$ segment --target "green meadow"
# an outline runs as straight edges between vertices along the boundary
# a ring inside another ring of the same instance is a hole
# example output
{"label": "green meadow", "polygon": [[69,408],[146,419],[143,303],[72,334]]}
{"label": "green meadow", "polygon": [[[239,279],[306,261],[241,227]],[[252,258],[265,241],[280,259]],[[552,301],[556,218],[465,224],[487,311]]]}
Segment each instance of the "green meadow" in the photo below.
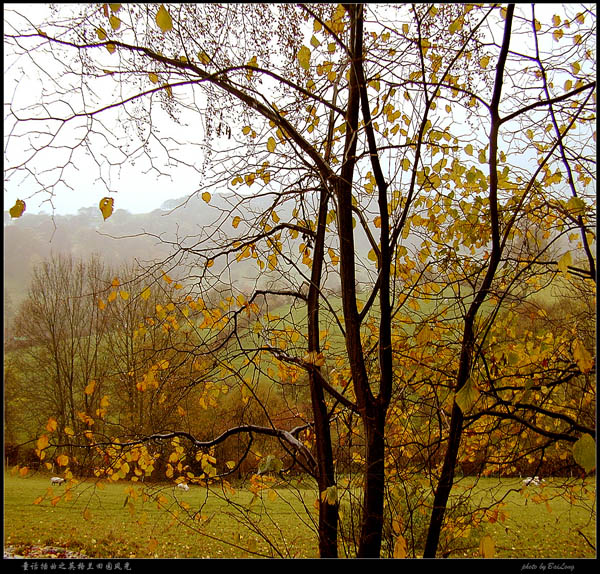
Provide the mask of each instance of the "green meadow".
{"label": "green meadow", "polygon": [[[61,547],[91,558],[232,558],[277,557],[313,558],[318,556],[313,520],[316,491],[309,488],[280,488],[263,491],[256,497],[247,489],[227,491],[229,501],[225,503],[222,491],[194,486],[187,492],[176,490],[168,484],[145,486],[151,495],[145,500],[131,496],[141,485],[124,481],[105,485],[101,490],[90,483],[82,482],[70,490],[69,500],[53,501],[49,495],[35,505],[36,499],[51,490],[55,497],[64,493],[65,486],[50,487],[48,478],[37,475],[26,477],[5,473],[4,510],[4,545],[18,555],[28,555],[33,547]],[[567,488],[564,479],[548,479],[542,487],[522,490],[521,480],[489,478],[476,480],[465,478],[455,488],[456,496],[468,494],[472,505],[483,506],[502,497],[503,503],[498,514],[483,522],[471,547],[455,557],[479,557],[479,536],[490,535],[498,558],[591,558],[595,556],[595,481],[572,480]]]}

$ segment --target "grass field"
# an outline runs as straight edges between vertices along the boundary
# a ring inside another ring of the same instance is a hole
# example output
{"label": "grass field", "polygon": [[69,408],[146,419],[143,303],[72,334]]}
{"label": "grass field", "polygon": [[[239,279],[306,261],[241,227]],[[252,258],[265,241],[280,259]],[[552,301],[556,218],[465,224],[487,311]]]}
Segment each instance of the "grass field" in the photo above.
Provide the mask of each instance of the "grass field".
{"label": "grass field", "polygon": [[[233,505],[224,504],[217,491],[207,498],[205,488],[191,487],[189,492],[175,491],[171,485],[152,486],[153,495],[161,498],[161,509],[155,499],[133,501],[126,491],[132,487],[140,489],[140,483],[123,482],[108,484],[101,490],[84,483],[77,486],[70,501],[62,500],[54,506],[49,498],[38,504],[33,504],[34,500],[52,487],[57,494],[64,493],[64,486],[49,487],[48,477],[21,478],[5,474],[4,521],[4,544],[18,551],[30,545],[67,547],[90,557],[169,558],[236,558],[258,556],[279,556],[264,539],[272,539],[283,551],[284,556],[317,557],[315,537],[308,526],[297,519],[296,512],[304,514],[302,502],[291,492],[280,492],[276,498],[266,496],[252,503],[253,495],[247,491],[228,493]],[[312,506],[315,493],[305,492]],[[245,521],[252,524],[253,532],[243,526]],[[275,523],[267,515],[267,509],[275,516]],[[198,509],[197,521],[189,517]],[[183,526],[184,521],[195,529]]]}
{"label": "grass field", "polygon": [[[64,492],[64,486],[49,487],[48,477],[35,476],[23,478],[5,473],[4,512],[4,544],[18,554],[27,554],[30,546],[64,547],[89,557],[106,558],[221,558],[264,556],[309,558],[317,557],[316,538],[304,507],[312,509],[316,493],[311,490],[278,489],[276,496],[265,492],[263,497],[251,504],[252,494],[245,490],[236,491],[231,497],[234,506],[224,504],[216,491],[207,497],[205,489],[193,486],[189,492],[175,492],[171,486],[162,485],[154,488],[154,494],[162,496],[163,509],[159,509],[156,500],[138,500],[131,506],[127,491],[134,483],[121,482],[98,489],[87,483],[78,484],[69,501],[62,500],[53,506],[49,497],[37,505],[32,502],[51,487],[56,494]],[[595,515],[590,516],[590,508],[595,507],[595,492],[593,479],[582,488],[581,481],[574,483],[572,494],[583,494],[589,508],[571,504],[562,495],[566,491],[550,478],[541,490],[528,492],[527,497],[520,491],[521,483],[517,480],[488,478],[478,481],[475,486],[467,479],[456,488],[458,494],[464,487],[475,502],[486,504],[492,497],[505,496],[499,519],[484,523],[483,531],[494,539],[497,558],[588,558],[596,556],[586,539],[594,545],[596,537]],[[199,510],[198,520],[187,520],[188,513],[177,501],[194,512]],[[194,525],[194,530],[182,525],[182,520]],[[478,556],[476,547],[465,556]],[[246,520],[252,530],[243,526]]]}

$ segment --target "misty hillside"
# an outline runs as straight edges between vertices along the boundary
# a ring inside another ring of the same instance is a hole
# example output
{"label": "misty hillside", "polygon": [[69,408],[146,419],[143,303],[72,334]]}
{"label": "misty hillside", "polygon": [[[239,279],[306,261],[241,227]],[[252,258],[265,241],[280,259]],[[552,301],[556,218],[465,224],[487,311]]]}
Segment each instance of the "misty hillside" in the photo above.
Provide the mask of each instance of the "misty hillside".
{"label": "misty hillside", "polygon": [[118,267],[134,260],[145,262],[160,260],[168,254],[168,247],[158,238],[171,239],[177,229],[180,235],[197,233],[198,227],[210,223],[205,204],[203,210],[194,202],[173,212],[172,208],[180,203],[171,201],[160,209],[144,214],[132,214],[123,210],[116,210],[110,218],[104,221],[101,213],[97,207],[81,208],[76,215],[54,215],[25,213],[20,219],[12,219],[8,213],[4,212],[4,300],[5,320],[13,314],[15,309],[26,295],[31,272],[36,264],[54,254],[64,253],[84,258],[96,253],[102,255],[110,266]]}
{"label": "misty hillside", "polygon": [[[124,264],[134,261],[145,263],[163,260],[171,251],[167,242],[183,238],[206,238],[206,230],[225,214],[229,221],[234,213],[243,218],[252,218],[270,207],[272,198],[256,197],[240,206],[232,206],[235,197],[215,194],[210,201],[210,207],[199,197],[165,202],[161,208],[145,214],[133,214],[124,210],[117,210],[105,222],[98,207],[81,208],[76,215],[54,215],[25,213],[21,218],[12,219],[8,213],[4,212],[4,299],[5,325],[27,293],[31,273],[35,265],[54,254],[71,254],[76,257],[86,258],[94,254],[101,254],[109,266],[117,268]],[[277,208],[282,217],[290,216],[286,209]],[[243,222],[235,232],[237,236],[242,230]]]}

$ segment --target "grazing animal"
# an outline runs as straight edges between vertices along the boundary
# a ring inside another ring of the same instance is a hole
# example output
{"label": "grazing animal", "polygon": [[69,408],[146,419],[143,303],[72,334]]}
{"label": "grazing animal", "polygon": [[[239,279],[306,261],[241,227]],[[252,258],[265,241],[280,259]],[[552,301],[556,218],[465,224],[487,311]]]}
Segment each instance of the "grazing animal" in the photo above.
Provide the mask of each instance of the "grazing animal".
{"label": "grazing animal", "polygon": [[51,484],[54,485],[58,485],[62,484],[66,482],[66,479],[58,477],[52,477],[50,480]]}
{"label": "grazing animal", "polygon": [[542,482],[544,482],[544,480],[539,480],[541,479],[537,476],[533,476],[535,477],[527,477],[523,480],[523,484],[528,485],[532,484],[536,486],[537,486]]}
{"label": "grazing animal", "polygon": [[179,483],[178,485],[177,483],[177,488],[178,488],[185,491],[189,491],[189,485],[186,483]]}

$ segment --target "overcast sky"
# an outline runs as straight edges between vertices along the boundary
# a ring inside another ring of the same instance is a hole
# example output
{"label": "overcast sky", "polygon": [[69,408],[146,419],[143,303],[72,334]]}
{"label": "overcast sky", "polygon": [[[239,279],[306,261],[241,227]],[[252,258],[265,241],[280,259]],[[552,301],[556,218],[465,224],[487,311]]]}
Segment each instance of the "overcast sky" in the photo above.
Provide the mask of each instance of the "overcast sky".
{"label": "overcast sky", "polygon": [[[135,167],[120,171],[118,175],[118,192],[110,195],[115,198],[115,209],[125,209],[134,213],[148,212],[158,208],[167,200],[183,197],[192,193],[197,189],[198,183],[190,178],[197,174],[186,172],[178,167],[169,169],[170,177],[158,178],[154,175],[144,175],[139,163]],[[5,181],[4,190],[4,201],[5,209],[11,208],[17,198],[26,200],[28,213],[52,212],[60,214],[75,213],[82,207],[97,207],[99,200],[107,193],[102,185],[93,183],[89,176],[96,167],[92,165],[77,165],[79,172],[68,180],[73,190],[65,189],[57,190],[50,204],[46,195],[29,198],[34,190],[18,184],[18,180]],[[39,89],[28,89],[24,78],[5,54],[4,63],[4,102],[11,101],[15,82],[19,83],[17,98],[23,98],[30,94],[39,93]],[[11,7],[23,14],[31,14],[31,20],[36,24],[44,20],[44,12],[48,11],[48,4],[4,4],[5,20]],[[542,20],[549,18],[555,9],[560,11],[560,5],[540,4],[536,6],[536,16]]]}
{"label": "overcast sky", "polygon": [[[27,205],[26,213],[39,213],[74,214],[83,207],[97,207],[101,198],[108,195],[115,199],[115,209],[124,209],[133,213],[146,213],[158,208],[166,201],[184,197],[194,192],[198,186],[197,181],[192,181],[182,168],[165,169],[169,176],[160,178],[155,174],[144,174],[142,162],[138,161],[136,167],[129,167],[119,171],[118,176],[111,175],[111,181],[118,188],[115,193],[106,194],[106,188],[100,183],[95,183],[89,175],[97,173],[98,169],[90,160],[90,165],[78,164],[76,173],[70,172],[68,179],[69,186],[74,189],[63,188],[57,191],[51,199],[45,194],[39,194],[34,197],[30,197],[35,190],[26,183],[21,184],[18,177],[4,182],[4,209],[7,210],[19,199],[25,200]],[[35,85],[27,85],[28,80],[18,69],[5,52],[4,63],[4,102],[16,101],[20,110],[26,109],[26,98],[40,93],[40,88]],[[23,22],[10,13],[11,8],[28,17],[34,24],[42,22],[50,15],[47,4],[4,4],[5,33],[8,33],[6,22],[12,19]],[[39,82],[39,72],[30,65],[32,82]],[[83,154],[77,154],[78,162],[86,161]],[[5,108],[5,136],[7,131],[7,112]],[[168,123],[162,130],[169,131]],[[11,164],[16,161],[13,156]]]}

